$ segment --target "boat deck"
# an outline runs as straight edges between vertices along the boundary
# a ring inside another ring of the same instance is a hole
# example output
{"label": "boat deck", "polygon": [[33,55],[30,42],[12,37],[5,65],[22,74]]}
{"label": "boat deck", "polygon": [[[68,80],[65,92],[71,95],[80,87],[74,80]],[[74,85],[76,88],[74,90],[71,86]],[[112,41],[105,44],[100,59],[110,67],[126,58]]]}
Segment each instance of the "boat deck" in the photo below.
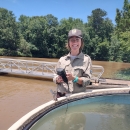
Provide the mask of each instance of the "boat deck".
{"label": "boat deck", "polygon": [[127,85],[126,84],[129,86],[130,86],[130,80],[123,80],[111,79],[105,79],[105,82],[102,82],[101,80],[101,84],[105,83],[112,84]]}
{"label": "boat deck", "polygon": [[130,81],[126,80],[122,80],[110,79],[100,79],[99,83],[92,82],[92,85],[90,85],[86,87],[86,91],[91,91],[95,89],[101,89],[116,88],[130,88]]}

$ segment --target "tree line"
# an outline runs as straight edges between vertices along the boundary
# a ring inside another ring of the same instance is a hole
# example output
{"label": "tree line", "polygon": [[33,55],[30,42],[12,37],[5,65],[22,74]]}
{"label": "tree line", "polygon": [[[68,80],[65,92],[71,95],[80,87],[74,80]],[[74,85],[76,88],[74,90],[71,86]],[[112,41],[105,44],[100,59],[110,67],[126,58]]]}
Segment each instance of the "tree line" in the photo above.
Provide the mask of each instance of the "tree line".
{"label": "tree line", "polygon": [[107,61],[130,62],[130,3],[128,0],[124,0],[124,2],[122,10],[116,9],[116,14],[115,19],[116,25],[113,24],[111,20],[107,16],[107,12],[99,8],[92,10],[91,15],[86,17],[88,21],[85,24],[81,19],[77,19],[70,17],[67,19],[62,19],[59,21],[57,20],[59,19],[51,14],[44,16],[35,16],[31,17],[23,15],[21,15],[17,22],[15,16],[12,11],[10,11],[4,8],[0,8],[0,56],[16,56],[35,57],[54,58],[58,58],[68,53],[68,51],[65,47],[67,41],[68,31],[74,28],[80,29],[83,33],[84,43],[84,47],[83,52],[87,54],[94,60]]}

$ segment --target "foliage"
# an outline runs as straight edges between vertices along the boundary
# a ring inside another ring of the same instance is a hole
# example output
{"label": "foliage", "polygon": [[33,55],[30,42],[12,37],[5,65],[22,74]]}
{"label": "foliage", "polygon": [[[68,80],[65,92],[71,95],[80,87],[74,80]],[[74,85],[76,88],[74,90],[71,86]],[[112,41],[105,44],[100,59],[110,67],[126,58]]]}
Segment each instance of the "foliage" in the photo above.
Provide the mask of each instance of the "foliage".
{"label": "foliage", "polygon": [[115,73],[113,78],[119,79],[130,80],[130,68],[128,69],[121,70]]}
{"label": "foliage", "polygon": [[124,0],[124,4],[122,10],[116,9],[116,15],[115,17],[116,25],[113,25],[112,21],[107,17],[107,12],[99,8],[92,10],[91,14],[87,17],[89,22],[85,23],[80,19],[78,17],[77,19],[70,17],[67,19],[61,19],[59,22],[56,17],[51,14],[44,16],[34,16],[30,17],[23,15],[20,16],[18,21],[16,23],[16,19],[13,13],[4,8],[0,8],[0,20],[1,18],[0,27],[0,55],[11,56],[18,56],[41,57],[45,57],[58,58],[68,53],[68,51],[65,46],[68,41],[67,39],[68,31],[75,28],[82,30],[83,34],[84,47],[83,52],[89,55],[94,60],[115,61],[126,62],[130,62],[130,4],[128,0]]}
{"label": "foliage", "polygon": [[122,55],[120,59],[123,61],[128,62],[130,62],[130,2],[129,4],[128,0],[124,0],[123,10],[122,8],[121,12],[119,9],[117,9],[116,14],[116,22],[117,24],[116,29],[115,31],[117,35],[120,42],[120,47],[122,50]]}
{"label": "foliage", "polygon": [[1,33],[0,38],[0,46],[1,50],[3,50],[1,54],[2,55],[10,56],[10,55],[14,56],[17,55],[17,49],[19,45],[20,41],[19,31],[18,28],[17,24],[15,20],[14,14],[10,11],[7,10],[3,8],[0,8],[0,35]]}

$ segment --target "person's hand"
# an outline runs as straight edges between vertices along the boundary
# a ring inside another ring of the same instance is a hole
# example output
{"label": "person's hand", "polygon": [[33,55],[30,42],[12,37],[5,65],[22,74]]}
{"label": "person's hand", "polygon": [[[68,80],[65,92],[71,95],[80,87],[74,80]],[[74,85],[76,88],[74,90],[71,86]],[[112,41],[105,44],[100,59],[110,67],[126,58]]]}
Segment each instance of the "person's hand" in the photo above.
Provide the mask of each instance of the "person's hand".
{"label": "person's hand", "polygon": [[74,79],[74,76],[70,73],[66,73],[66,78],[67,76],[68,81],[70,81]]}
{"label": "person's hand", "polygon": [[58,83],[62,83],[63,81],[62,77],[60,76],[59,75],[56,79],[57,84]]}

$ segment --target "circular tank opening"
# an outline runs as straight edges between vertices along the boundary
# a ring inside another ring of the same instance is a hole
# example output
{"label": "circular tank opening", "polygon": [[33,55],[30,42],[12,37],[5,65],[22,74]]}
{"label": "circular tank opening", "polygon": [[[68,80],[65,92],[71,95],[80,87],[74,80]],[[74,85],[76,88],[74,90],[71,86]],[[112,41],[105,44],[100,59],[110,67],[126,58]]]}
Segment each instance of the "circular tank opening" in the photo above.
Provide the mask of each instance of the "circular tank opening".
{"label": "circular tank opening", "polygon": [[98,96],[81,99],[76,101],[70,102],[55,109],[54,109],[45,115],[36,122],[30,129],[31,130],[79,130],[120,130],[118,129],[125,130],[129,130],[130,126],[130,95],[128,94],[115,94],[117,95],[112,95]]}

